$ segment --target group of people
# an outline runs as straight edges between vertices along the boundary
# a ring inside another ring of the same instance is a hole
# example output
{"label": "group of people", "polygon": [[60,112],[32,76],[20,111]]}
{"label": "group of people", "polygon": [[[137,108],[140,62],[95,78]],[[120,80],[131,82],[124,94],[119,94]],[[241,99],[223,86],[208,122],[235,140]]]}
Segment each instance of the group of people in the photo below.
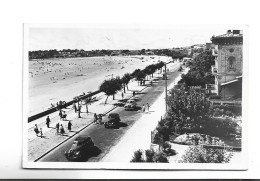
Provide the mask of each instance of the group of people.
{"label": "group of people", "polygon": [[[57,136],[59,133],[63,136],[65,134],[65,130],[62,124],[59,124],[59,121],[56,125],[56,132]],[[67,126],[68,126],[69,133],[71,131],[72,125],[71,121],[69,121]]]}
{"label": "group of people", "polygon": [[94,123],[97,124],[102,124],[102,114],[98,114],[98,116],[95,112],[94,114]]}
{"label": "group of people", "polygon": [[145,107],[144,103],[142,107],[142,112],[145,112],[146,111],[146,107],[148,112],[149,112],[150,106],[148,102]]}

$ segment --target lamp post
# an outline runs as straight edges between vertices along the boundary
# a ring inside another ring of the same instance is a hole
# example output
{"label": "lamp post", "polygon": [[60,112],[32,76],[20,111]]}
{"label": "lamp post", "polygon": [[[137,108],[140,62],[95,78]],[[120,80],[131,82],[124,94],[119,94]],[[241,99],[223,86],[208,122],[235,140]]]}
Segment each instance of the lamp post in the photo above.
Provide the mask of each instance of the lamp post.
{"label": "lamp post", "polygon": [[[165,100],[166,112],[167,114],[167,74],[166,69],[167,71],[166,67],[166,63],[164,67],[165,67],[165,75],[164,73],[165,77],[164,75],[165,81]],[[169,63],[170,63],[170,62],[169,61]]]}

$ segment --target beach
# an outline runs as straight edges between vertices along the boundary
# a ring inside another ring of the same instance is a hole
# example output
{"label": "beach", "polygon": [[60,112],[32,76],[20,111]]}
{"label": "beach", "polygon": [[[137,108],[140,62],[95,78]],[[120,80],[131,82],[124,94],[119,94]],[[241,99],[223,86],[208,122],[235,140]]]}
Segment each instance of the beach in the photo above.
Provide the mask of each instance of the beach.
{"label": "beach", "polygon": [[159,61],[169,61],[169,57],[159,56],[106,56],[102,57],[91,57],[69,58],[61,58],[38,60],[33,60],[29,61],[29,72],[28,76],[29,84],[29,108],[28,117],[46,110],[51,107],[51,104],[55,105],[59,101],[70,101],[76,96],[81,95],[83,92],[87,94],[89,92],[98,90],[100,85],[105,79],[109,79],[113,77],[120,76],[120,77],[126,73],[131,73],[136,69],[143,69],[148,65],[156,63]]}

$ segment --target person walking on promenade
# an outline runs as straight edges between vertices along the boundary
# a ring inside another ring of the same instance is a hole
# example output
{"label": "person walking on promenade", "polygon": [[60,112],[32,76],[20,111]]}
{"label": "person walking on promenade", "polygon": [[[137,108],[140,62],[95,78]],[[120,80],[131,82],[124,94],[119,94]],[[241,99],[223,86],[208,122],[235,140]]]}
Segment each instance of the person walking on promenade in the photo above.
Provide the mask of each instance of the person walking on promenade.
{"label": "person walking on promenade", "polygon": [[56,132],[57,130],[56,134],[58,135],[59,131],[59,126],[60,126],[58,122],[56,125]]}
{"label": "person walking on promenade", "polygon": [[70,120],[68,123],[68,127],[69,133],[71,130],[71,128],[72,124]]}
{"label": "person walking on promenade", "polygon": [[77,111],[77,107],[75,103],[73,103],[73,107],[75,111],[76,114]]}
{"label": "person walking on promenade", "polygon": [[135,91],[133,91],[133,97],[135,97]]}
{"label": "person walking on promenade", "polygon": [[97,123],[97,115],[98,114],[94,113],[94,123]]}
{"label": "person walking on promenade", "polygon": [[49,129],[49,125],[51,121],[50,120],[49,116],[47,116],[46,120],[46,124]]}
{"label": "person walking on promenade", "polygon": [[39,133],[40,133],[37,125],[38,124],[35,124],[34,130],[36,134],[37,137]]}
{"label": "person walking on promenade", "polygon": [[60,108],[59,112],[60,120],[62,119],[62,110]]}
{"label": "person walking on promenade", "polygon": [[60,132],[62,136],[64,136],[62,135],[66,132],[65,131],[62,124],[60,126]]}
{"label": "person walking on promenade", "polygon": [[99,114],[98,116],[99,124],[102,124],[102,114]]}
{"label": "person walking on promenade", "polygon": [[149,111],[150,106],[148,102],[147,105],[147,109],[149,113]]}
{"label": "person walking on promenade", "polygon": [[81,118],[80,114],[81,112],[81,105],[79,105],[78,108],[78,118]]}
{"label": "person walking on promenade", "polygon": [[145,111],[145,105],[143,103],[142,110],[144,113]]}
{"label": "person walking on promenade", "polygon": [[42,128],[40,128],[40,136],[42,139],[43,135]]}
{"label": "person walking on promenade", "polygon": [[122,95],[122,99],[124,99],[124,93],[122,91],[121,97]]}

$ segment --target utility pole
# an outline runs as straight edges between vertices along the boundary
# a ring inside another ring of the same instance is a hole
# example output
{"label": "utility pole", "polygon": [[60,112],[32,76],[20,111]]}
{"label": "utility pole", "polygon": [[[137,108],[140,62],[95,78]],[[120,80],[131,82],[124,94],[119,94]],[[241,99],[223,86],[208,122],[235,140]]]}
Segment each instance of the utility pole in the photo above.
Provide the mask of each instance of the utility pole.
{"label": "utility pole", "polygon": [[165,81],[165,100],[166,110],[166,114],[167,112],[167,74],[166,69],[167,71],[166,67],[166,63],[165,66],[165,77],[164,75]]}

